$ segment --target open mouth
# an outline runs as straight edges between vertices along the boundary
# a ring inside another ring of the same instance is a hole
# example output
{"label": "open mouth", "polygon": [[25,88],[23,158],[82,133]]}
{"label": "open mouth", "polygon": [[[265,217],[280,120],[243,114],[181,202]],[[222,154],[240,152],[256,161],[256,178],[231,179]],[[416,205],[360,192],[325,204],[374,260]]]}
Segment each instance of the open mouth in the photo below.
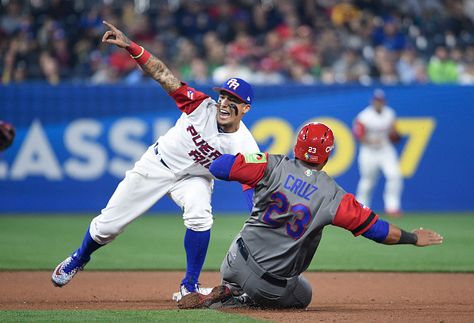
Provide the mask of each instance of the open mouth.
{"label": "open mouth", "polygon": [[221,108],[219,110],[219,114],[220,118],[225,119],[229,118],[231,115],[231,113],[225,109]]}

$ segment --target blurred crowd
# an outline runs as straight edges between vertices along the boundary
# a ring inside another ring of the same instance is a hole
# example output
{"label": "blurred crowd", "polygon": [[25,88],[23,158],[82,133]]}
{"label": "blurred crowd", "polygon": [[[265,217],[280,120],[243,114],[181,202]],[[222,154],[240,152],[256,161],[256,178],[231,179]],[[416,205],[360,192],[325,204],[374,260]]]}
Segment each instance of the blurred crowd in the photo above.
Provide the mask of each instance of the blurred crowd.
{"label": "blurred crowd", "polygon": [[385,84],[445,83],[474,84],[474,0],[259,0],[210,0],[206,1],[188,0],[75,0],[0,0],[0,68],[2,84],[43,81],[53,84],[65,82],[98,84],[150,82],[126,52],[100,42],[105,29],[102,21],[107,20],[162,60],[184,81],[199,83],[219,83],[231,76],[243,78],[254,84],[276,84],[286,82],[309,84],[331,84],[358,83],[367,85],[377,82]]}

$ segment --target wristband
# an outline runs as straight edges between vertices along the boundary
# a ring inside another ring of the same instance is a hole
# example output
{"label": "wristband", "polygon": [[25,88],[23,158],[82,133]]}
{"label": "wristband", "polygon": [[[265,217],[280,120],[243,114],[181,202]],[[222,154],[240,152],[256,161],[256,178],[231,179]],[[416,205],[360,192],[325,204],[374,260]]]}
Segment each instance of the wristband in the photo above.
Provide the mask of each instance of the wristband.
{"label": "wristband", "polygon": [[407,232],[403,230],[401,230],[401,235],[399,241],[398,240],[397,244],[411,244],[416,245],[418,238],[416,234],[414,233]]}
{"label": "wristband", "polygon": [[126,49],[130,54],[130,55],[137,63],[141,65],[146,63],[150,57],[151,55],[150,53],[141,46],[132,41],[130,45],[126,47]]}
{"label": "wristband", "polygon": [[144,48],[141,46],[140,45],[141,50],[140,54],[136,56],[130,55],[133,59],[137,59],[141,57],[142,56],[144,52]]}

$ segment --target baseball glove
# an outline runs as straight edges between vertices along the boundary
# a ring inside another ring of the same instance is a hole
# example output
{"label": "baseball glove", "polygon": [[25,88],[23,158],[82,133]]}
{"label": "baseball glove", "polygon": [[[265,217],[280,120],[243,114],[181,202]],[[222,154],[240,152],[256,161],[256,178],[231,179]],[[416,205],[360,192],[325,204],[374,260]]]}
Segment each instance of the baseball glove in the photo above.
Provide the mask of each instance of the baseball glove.
{"label": "baseball glove", "polygon": [[389,138],[392,143],[395,144],[399,143],[401,139],[401,135],[395,130],[392,130],[389,134]]}
{"label": "baseball glove", "polygon": [[0,151],[4,151],[5,150],[12,145],[13,142],[15,137],[16,132],[14,126],[6,122],[0,120]]}

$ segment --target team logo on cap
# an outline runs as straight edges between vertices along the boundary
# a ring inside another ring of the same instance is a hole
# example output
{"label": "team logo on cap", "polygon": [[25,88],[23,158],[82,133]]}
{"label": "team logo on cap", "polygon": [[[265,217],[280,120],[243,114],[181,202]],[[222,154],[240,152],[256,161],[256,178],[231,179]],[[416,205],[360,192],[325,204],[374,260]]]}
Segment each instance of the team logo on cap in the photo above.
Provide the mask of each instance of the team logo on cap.
{"label": "team logo on cap", "polygon": [[236,90],[240,85],[240,83],[234,78],[230,79],[229,79],[226,84],[229,86],[227,87],[234,89],[232,90]]}

